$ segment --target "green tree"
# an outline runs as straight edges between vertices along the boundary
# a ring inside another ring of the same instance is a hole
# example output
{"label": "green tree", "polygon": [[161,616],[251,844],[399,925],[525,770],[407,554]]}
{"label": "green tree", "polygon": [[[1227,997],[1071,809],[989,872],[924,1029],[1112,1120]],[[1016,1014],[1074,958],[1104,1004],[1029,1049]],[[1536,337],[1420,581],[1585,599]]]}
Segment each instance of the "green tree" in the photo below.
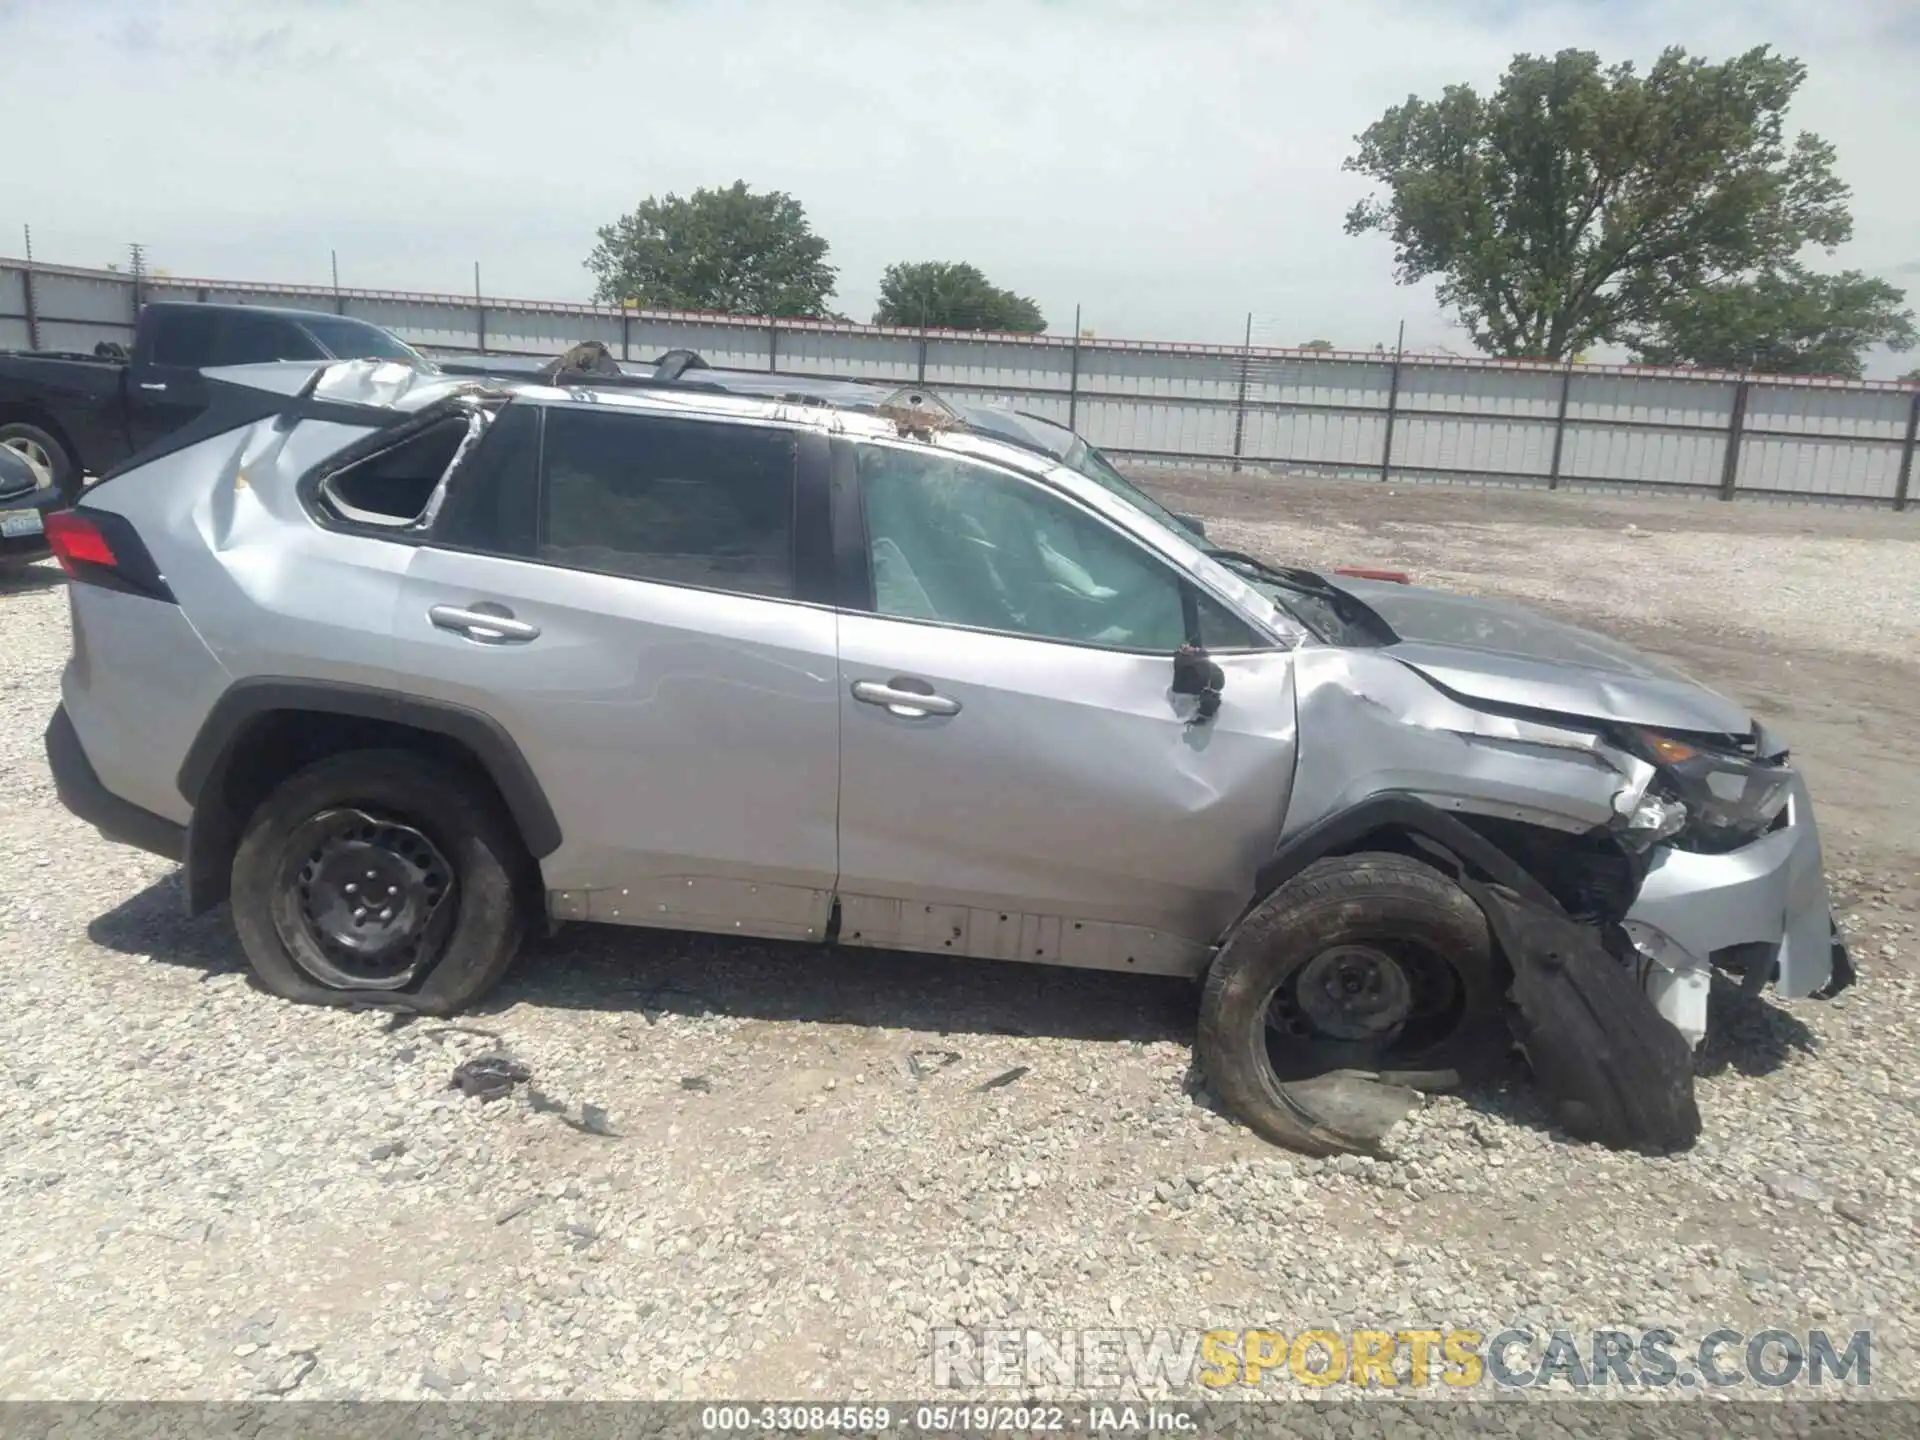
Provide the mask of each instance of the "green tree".
{"label": "green tree", "polygon": [[1305,350],[1321,352],[1333,351],[1334,347],[1331,341],[1321,338],[1305,341],[1299,348]]}
{"label": "green tree", "polygon": [[1863,372],[1862,351],[1879,343],[1899,352],[1912,348],[1917,338],[1912,312],[1905,308],[1903,290],[1855,271],[1822,276],[1790,263],[1751,278],[1706,285],[1667,304],[1655,325],[1634,341],[1635,358],[1651,364],[1681,364],[1782,373],[1843,375],[1858,378]]}
{"label": "green tree", "polygon": [[1467,85],[1449,86],[1436,102],[1410,97],[1363,132],[1344,168],[1366,175],[1384,189],[1357,204],[1345,219],[1348,233],[1383,232],[1392,238],[1400,283],[1437,278],[1438,299],[1457,310],[1479,348],[1498,355],[1562,358],[1597,344],[1653,332],[1667,308],[1694,290],[1780,269],[1809,243],[1831,249],[1851,236],[1847,186],[1834,174],[1834,147],[1809,133],[1787,138],[1783,115],[1806,73],[1803,64],[1760,47],[1718,65],[1669,48],[1643,76],[1629,62],[1605,68],[1591,51],[1514,57],[1494,94],[1483,98]]}
{"label": "green tree", "polygon": [[741,180],[724,189],[698,189],[685,198],[673,194],[645,199],[633,212],[597,230],[598,242],[584,264],[597,277],[595,300],[607,303],[756,315],[814,317],[822,315],[834,289],[837,270],[827,262],[828,242],[812,233],[800,202],[780,191],[755,193]]}
{"label": "green tree", "polygon": [[927,261],[888,265],[881,279],[879,305],[873,323],[956,329],[1032,333],[1044,331],[1047,323],[1035,301],[991,284],[980,270],[971,264]]}

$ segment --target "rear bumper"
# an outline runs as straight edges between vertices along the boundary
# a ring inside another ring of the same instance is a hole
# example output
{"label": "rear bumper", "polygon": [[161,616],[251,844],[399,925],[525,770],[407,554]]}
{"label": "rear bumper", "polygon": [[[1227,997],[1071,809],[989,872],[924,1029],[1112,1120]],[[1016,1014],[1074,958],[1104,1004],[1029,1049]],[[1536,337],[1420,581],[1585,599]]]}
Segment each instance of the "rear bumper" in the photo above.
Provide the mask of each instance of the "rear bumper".
{"label": "rear bumper", "polygon": [[[1715,961],[1716,952],[1736,951],[1751,978],[1762,984],[1770,977],[1781,996],[1802,997],[1826,990],[1839,975],[1835,966],[1845,967],[1844,950],[1839,951],[1824,871],[1820,839],[1803,778],[1795,775],[1788,805],[1788,824],[1738,850],[1717,856],[1665,848],[1655,851],[1652,867],[1627,919],[1658,931],[1700,966]],[[1735,951],[1735,947],[1763,947],[1757,966],[1750,950]]]}
{"label": "rear bumper", "polygon": [[45,745],[58,797],[69,811],[95,827],[108,839],[140,848],[177,862],[185,858],[186,828],[109,792],[94,770],[63,704],[56,710],[45,733]]}
{"label": "rear bumper", "polygon": [[45,488],[0,500],[0,559],[19,560],[38,558],[51,553],[44,532],[45,515],[63,507],[57,491]]}

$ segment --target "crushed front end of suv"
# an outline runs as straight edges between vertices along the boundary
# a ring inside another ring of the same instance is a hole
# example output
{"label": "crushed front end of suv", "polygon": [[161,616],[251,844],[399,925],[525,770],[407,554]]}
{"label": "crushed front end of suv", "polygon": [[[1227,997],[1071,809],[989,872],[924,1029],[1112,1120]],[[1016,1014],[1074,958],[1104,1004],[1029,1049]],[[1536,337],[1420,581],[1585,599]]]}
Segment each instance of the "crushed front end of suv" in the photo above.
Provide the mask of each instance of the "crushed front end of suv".
{"label": "crushed front end of suv", "polygon": [[1415,1096],[1523,1051],[1554,1114],[1570,1133],[1625,1148],[1681,1149],[1699,1134],[1691,1067],[1716,973],[1790,997],[1834,994],[1852,975],[1832,920],[1809,793],[1781,743],[1736,704],[1609,639],[1494,601],[1290,568],[1224,549],[1140,491],[1084,440],[1050,422],[888,386],[714,370],[680,353],[654,371],[606,363],[510,376],[366,361],[211,371],[209,411],[48,522],[48,539],[71,577],[74,646],[46,743],[62,800],[108,835],[180,860],[192,911],[225,901],[260,985],[292,1000],[453,1013],[493,987],[536,925],[584,920],[1202,980],[1197,1053],[1212,1089],[1271,1141],[1318,1153],[1372,1148]]}

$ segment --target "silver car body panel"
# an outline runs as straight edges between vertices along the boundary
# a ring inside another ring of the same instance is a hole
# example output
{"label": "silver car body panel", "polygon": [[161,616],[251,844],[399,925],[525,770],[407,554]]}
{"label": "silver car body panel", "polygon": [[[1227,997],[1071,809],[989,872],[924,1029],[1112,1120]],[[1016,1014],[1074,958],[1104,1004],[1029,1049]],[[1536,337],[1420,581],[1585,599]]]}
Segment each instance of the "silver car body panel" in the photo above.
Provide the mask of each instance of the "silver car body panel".
{"label": "silver car body panel", "polygon": [[[594,919],[801,937],[824,935],[837,868],[835,824],[840,762],[835,612],[824,607],[692,589],[422,545],[412,548],[391,621],[396,666],[411,693],[488,713],[511,734],[539,779],[561,823],[564,840],[542,863],[547,888],[566,895],[565,909]],[[427,613],[435,606],[469,607],[498,604],[541,633],[527,644],[490,644],[437,627]]]}
{"label": "silver car body panel", "polygon": [[1714,952],[1743,944],[1773,947],[1777,964],[1775,987],[1783,995],[1796,998],[1812,994],[1828,984],[1832,971],[1832,921],[1821,844],[1803,777],[1794,776],[1784,826],[1729,854],[1708,855],[1665,847],[1655,853],[1652,867],[1628,918],[1657,930],[1699,962],[1711,961]]}
{"label": "silver car body panel", "polygon": [[[182,825],[191,817],[191,807],[175,785],[176,770],[214,704],[234,680],[198,634],[181,608],[93,586],[70,586],[72,650],[61,680],[62,700],[101,781],[118,797]],[[138,707],[120,702],[128,693],[141,696]]]}
{"label": "silver car body panel", "polygon": [[[1291,655],[1281,650],[1218,657],[1227,677],[1220,711],[1207,725],[1189,725],[1192,700],[1170,695],[1168,659],[849,613],[841,617],[840,881],[843,943],[1128,968],[1193,971],[1251,896],[1256,872],[1277,841],[1296,765]],[[953,715],[903,716],[853,697],[852,685],[901,677],[919,681],[960,706]]]}
{"label": "silver car body panel", "polygon": [[[1214,657],[1226,676],[1219,713],[1193,725],[1190,698],[1172,694],[1170,660],[591,573],[322,527],[301,506],[295,480],[370,428],[314,419],[261,422],[160,457],[87,497],[134,522],[180,602],[177,607],[88,585],[72,587],[76,647],[62,686],[68,713],[103,782],[123,798],[177,822],[189,816],[173,780],[204,716],[232,682],[261,677],[349,682],[484,710],[515,739],[557,814],[564,840],[540,862],[554,915],[792,938],[824,936],[837,897],[842,943],[1110,968],[1194,974],[1253,896],[1256,872],[1279,843],[1372,796],[1411,793],[1445,809],[1578,832],[1619,822],[1644,796],[1654,770],[1601,737],[1610,722],[1737,735],[1753,725],[1741,708],[1615,642],[1494,602],[1341,579],[1404,637],[1377,649],[1323,644],[1268,594],[1090,479],[1033,450],[961,430],[910,442],[876,415],[696,390],[558,388],[434,375],[392,361],[246,367],[218,375],[286,395],[414,412],[464,392],[790,427],[878,443],[939,445],[1049,486],[1134,539],[1248,621],[1272,648]],[[1776,945],[1782,991],[1806,995],[1827,982],[1830,915],[1811,804],[1796,780],[1785,826],[1728,855],[1659,848],[1630,918],[1701,960],[1731,946]],[[430,608],[502,605],[539,634],[527,645],[486,644],[434,625]],[[959,704],[952,715],[909,716],[853,697],[857,681],[919,680]]]}

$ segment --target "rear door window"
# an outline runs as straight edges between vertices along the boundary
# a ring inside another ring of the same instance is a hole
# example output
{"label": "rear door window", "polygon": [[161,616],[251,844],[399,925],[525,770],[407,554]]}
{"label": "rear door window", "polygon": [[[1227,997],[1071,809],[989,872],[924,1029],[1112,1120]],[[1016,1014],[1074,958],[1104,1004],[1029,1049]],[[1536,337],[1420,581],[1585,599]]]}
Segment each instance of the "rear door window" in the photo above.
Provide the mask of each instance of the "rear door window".
{"label": "rear door window", "polygon": [[216,364],[219,348],[220,312],[208,309],[179,309],[157,312],[151,363],[182,368],[196,368]]}
{"label": "rear door window", "polygon": [[542,456],[542,497],[538,557],[548,563],[654,581],[778,598],[795,595],[793,539],[797,444],[794,432],[774,428],[557,405],[547,411]]}
{"label": "rear door window", "polygon": [[449,483],[448,490],[432,531],[434,545],[525,558],[536,554],[538,473],[541,411],[537,404],[510,402],[493,420],[485,436],[462,463]]}
{"label": "rear door window", "polygon": [[290,360],[326,359],[319,345],[289,320],[276,316],[226,312],[219,344],[219,364],[238,365]]}

